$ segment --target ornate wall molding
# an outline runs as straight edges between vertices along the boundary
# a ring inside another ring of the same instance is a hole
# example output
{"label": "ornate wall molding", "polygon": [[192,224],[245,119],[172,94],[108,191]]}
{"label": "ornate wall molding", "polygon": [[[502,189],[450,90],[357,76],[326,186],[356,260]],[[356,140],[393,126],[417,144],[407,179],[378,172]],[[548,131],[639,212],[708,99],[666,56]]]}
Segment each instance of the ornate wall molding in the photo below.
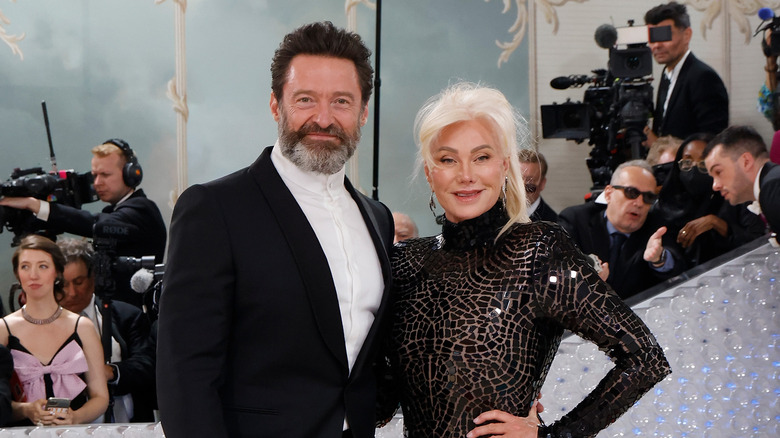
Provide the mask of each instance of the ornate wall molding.
{"label": "ornate wall molding", "polygon": [[[173,103],[173,108],[176,114],[177,122],[177,187],[169,193],[169,205],[172,209],[178,197],[188,187],[187,138],[187,126],[189,111],[187,103],[186,62],[185,16],[187,7],[187,0],[172,0],[175,8],[174,16],[175,32],[175,77],[168,81],[166,95]],[[167,0],[155,0],[156,6],[163,3]]]}
{"label": "ornate wall molding", "polygon": [[[3,14],[2,10],[0,10],[0,39],[4,42],[11,48],[12,54],[19,56],[22,61],[24,60],[23,53],[17,43],[25,38],[25,32],[18,35],[9,35],[5,29],[3,25],[8,25],[12,22]],[[15,3],[17,0],[10,0]]]}
{"label": "ornate wall molding", "polygon": [[723,5],[726,4],[726,17],[731,19],[737,26],[739,32],[745,35],[745,45],[749,44],[754,32],[748,21],[748,16],[756,16],[759,9],[763,7],[768,7],[772,9],[777,9],[780,5],[780,0],[684,0],[680,2],[688,5],[697,10],[705,13],[702,21],[700,25],[701,34],[706,40],[706,33],[707,29],[711,28],[714,21],[723,11]]}
{"label": "ornate wall molding", "polygon": [[[357,32],[357,7],[362,4],[372,10],[376,10],[376,4],[368,0],[345,0],[345,13],[347,20],[347,24],[346,29],[353,32]],[[357,148],[347,164],[346,172],[353,186],[365,193],[360,184],[359,171],[359,148]]]}

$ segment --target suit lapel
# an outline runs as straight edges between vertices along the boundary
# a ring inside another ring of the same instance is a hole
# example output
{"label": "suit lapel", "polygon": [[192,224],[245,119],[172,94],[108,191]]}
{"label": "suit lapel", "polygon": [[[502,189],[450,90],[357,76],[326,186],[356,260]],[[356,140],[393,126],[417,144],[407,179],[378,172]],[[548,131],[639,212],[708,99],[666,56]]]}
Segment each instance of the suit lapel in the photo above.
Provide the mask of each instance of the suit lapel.
{"label": "suit lapel", "polygon": [[271,147],[267,147],[256,162],[250,167],[249,171],[268,202],[268,206],[276,218],[277,223],[288,243],[289,248],[292,253],[308,296],[311,309],[325,343],[337,359],[347,368],[347,356],[343,329],[337,295],[327,260],[314,231],[302,210],[274,167],[270,157]]}
{"label": "suit lapel", "polygon": [[669,118],[670,112],[674,107],[680,95],[682,89],[685,88],[685,84],[687,76],[687,72],[695,61],[694,53],[689,53],[689,54],[681,68],[676,80],[671,94],[668,99],[667,110],[664,116],[663,121],[664,127],[665,127]]}
{"label": "suit lapel", "polygon": [[386,313],[384,309],[388,306],[389,298],[390,294],[388,292],[391,282],[391,277],[389,257],[387,250],[391,245],[392,242],[386,242],[387,236],[382,236],[382,230],[374,213],[373,209],[365,198],[358,193],[351,184],[348,179],[345,179],[345,186],[355,201],[362,215],[372,239],[378,255],[384,279],[385,288],[384,288],[380,305],[373,323],[367,335],[354,366],[353,370],[361,368],[371,353],[370,349],[365,347],[373,345],[372,341],[375,337],[377,332],[382,325],[382,316]]}

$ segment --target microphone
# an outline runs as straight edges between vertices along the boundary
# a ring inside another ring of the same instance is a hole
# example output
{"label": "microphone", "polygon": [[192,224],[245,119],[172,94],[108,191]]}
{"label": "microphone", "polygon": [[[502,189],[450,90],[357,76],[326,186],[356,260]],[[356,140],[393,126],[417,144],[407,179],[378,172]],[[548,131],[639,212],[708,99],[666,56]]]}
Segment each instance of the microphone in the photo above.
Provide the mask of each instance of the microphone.
{"label": "microphone", "polygon": [[774,11],[771,9],[767,7],[763,7],[758,10],[758,17],[765,21],[771,19],[775,17]]}
{"label": "microphone", "polygon": [[575,86],[578,87],[590,82],[594,81],[594,78],[586,75],[570,75],[568,76],[562,76],[554,78],[550,81],[550,86],[555,89],[562,90]]}
{"label": "microphone", "polygon": [[154,274],[152,270],[142,268],[135,272],[130,279],[130,283],[132,290],[136,292],[141,294],[146,292],[153,283],[154,279]]}
{"label": "microphone", "polygon": [[609,24],[602,24],[595,30],[594,38],[598,46],[602,48],[608,49],[612,47],[616,44],[618,37],[617,29],[613,26]]}

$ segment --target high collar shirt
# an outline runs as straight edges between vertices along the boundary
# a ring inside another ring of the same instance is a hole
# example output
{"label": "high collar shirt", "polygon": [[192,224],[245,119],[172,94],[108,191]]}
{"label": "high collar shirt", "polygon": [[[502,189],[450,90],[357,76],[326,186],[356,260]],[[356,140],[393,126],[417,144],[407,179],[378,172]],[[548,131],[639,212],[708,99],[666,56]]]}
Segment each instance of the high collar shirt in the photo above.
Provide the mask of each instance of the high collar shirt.
{"label": "high collar shirt", "polygon": [[345,168],[332,175],[307,172],[299,168],[281,153],[278,140],[272,151],[271,158],[275,168],[303,211],[314,231],[327,259],[337,294],[350,372],[371,327],[380,304],[384,286],[384,280],[377,251],[358,206],[344,185]]}

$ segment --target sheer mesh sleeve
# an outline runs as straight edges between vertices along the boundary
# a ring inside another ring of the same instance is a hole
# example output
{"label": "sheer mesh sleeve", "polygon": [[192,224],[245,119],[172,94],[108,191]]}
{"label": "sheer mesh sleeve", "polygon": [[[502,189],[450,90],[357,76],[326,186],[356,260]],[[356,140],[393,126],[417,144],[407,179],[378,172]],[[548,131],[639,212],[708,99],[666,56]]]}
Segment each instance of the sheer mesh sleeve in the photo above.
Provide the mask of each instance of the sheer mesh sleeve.
{"label": "sheer mesh sleeve", "polygon": [[653,386],[672,371],[656,339],[643,322],[596,273],[589,265],[584,256],[562,230],[556,227],[545,231],[534,261],[534,282],[542,314],[582,337],[593,342],[612,359],[615,365],[587,397],[557,422],[539,429],[539,437],[592,437],[613,422]]}

